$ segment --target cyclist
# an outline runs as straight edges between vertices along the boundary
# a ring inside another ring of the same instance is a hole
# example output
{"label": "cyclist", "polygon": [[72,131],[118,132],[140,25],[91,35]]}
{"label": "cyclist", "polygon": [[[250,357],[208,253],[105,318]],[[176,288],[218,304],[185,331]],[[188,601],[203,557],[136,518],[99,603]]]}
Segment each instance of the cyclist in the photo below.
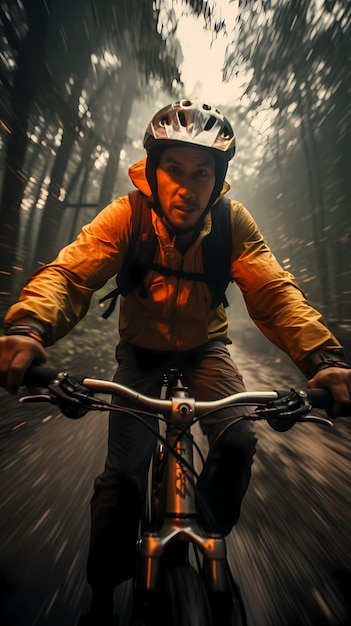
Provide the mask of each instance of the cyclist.
{"label": "cyclist", "polygon": [[[210,400],[245,389],[242,379],[226,348],[229,340],[225,311],[222,303],[213,306],[209,285],[202,281],[190,280],[182,272],[203,272],[202,244],[210,232],[215,210],[222,206],[219,200],[230,189],[225,179],[228,165],[235,152],[235,135],[229,122],[214,106],[195,100],[184,100],[167,106],[157,113],[147,127],[144,141],[147,157],[129,168],[130,177],[152,214],[152,223],[157,239],[156,265],[145,276],[146,296],[136,289],[121,298],[119,324],[120,340],[116,353],[118,365],[114,380],[150,395],[159,394],[162,373],[168,365],[180,364],[193,395],[200,400]],[[86,314],[92,293],[120,270],[131,238],[132,209],[128,196],[114,201],[83,229],[76,241],[64,248],[55,260],[35,273],[5,317],[5,334],[0,340],[0,383],[14,394],[32,361],[43,362],[47,359],[44,346],[48,346],[67,333]],[[230,261],[231,275],[241,289],[250,315],[262,332],[286,353],[308,378],[310,387],[329,387],[334,397],[334,415],[350,414],[351,390],[351,370],[344,360],[343,348],[330,331],[320,313],[310,306],[292,276],[281,268],[264,241],[252,217],[239,202],[230,201],[232,252]],[[92,588],[92,603],[89,612],[80,621],[81,625],[113,624],[113,591],[115,586],[132,575],[135,567],[135,540],[145,492],[147,471],[154,443],[153,435],[126,413],[117,413],[110,418],[107,460],[104,471],[97,477],[91,505],[91,537],[88,561],[88,579]],[[198,503],[206,501],[211,516],[203,515],[202,524],[210,529],[213,522],[226,535],[238,520],[241,502],[248,486],[256,439],[250,425],[243,421],[221,433],[220,419],[234,415],[227,409],[201,423],[211,445],[208,457],[197,486]],[[170,269],[168,275],[161,271],[162,266]]]}

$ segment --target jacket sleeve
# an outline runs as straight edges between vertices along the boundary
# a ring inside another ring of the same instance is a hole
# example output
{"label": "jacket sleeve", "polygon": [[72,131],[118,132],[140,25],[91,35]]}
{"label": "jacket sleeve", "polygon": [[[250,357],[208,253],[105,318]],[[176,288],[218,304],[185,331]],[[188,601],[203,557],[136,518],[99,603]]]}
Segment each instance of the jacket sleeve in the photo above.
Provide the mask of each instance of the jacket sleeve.
{"label": "jacket sleeve", "polygon": [[10,308],[5,318],[5,325],[9,325],[24,317],[30,317],[40,320],[46,327],[46,345],[50,345],[69,331],[87,312],[93,292],[101,288],[107,280],[119,271],[130,239],[131,229],[131,207],[127,197],[117,200],[106,207],[91,223],[84,227],[75,241],[62,250],[54,261],[37,270],[23,289],[18,302]]}
{"label": "jacket sleeve", "polygon": [[343,348],[328,328],[322,315],[308,303],[306,298],[296,282],[294,276],[282,268],[266,244],[254,220],[245,208],[240,203],[232,203],[233,248],[232,271],[233,278],[242,291],[250,317],[267,338],[289,355],[305,375],[310,376],[309,356],[318,349],[322,349],[343,355]]}

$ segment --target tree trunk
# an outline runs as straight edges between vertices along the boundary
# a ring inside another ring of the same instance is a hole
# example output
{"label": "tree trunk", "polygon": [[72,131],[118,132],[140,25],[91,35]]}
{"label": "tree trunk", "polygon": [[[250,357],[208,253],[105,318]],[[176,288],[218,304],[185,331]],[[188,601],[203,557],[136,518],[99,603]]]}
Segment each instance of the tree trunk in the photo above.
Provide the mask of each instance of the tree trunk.
{"label": "tree trunk", "polygon": [[11,294],[13,289],[12,281],[13,270],[16,260],[17,245],[20,219],[20,206],[28,175],[25,169],[25,159],[28,142],[27,136],[28,120],[31,106],[37,87],[39,73],[38,68],[42,63],[48,23],[48,15],[44,1],[40,0],[34,4],[30,2],[24,2],[28,20],[28,34],[26,40],[18,44],[17,68],[14,74],[14,81],[11,96],[11,104],[5,122],[8,132],[5,148],[5,169],[0,206],[0,257],[1,289],[3,293]]}
{"label": "tree trunk", "polygon": [[114,132],[113,136],[107,165],[104,174],[100,194],[98,207],[101,209],[112,201],[114,186],[117,175],[120,158],[120,153],[126,139],[128,123],[130,117],[133,104],[137,91],[137,78],[135,69],[128,65],[123,72],[122,79],[124,85],[122,98],[118,118],[115,122]]}
{"label": "tree trunk", "polygon": [[62,203],[59,199],[61,189],[63,185],[64,177],[76,138],[75,127],[75,112],[77,109],[77,102],[81,92],[82,80],[73,87],[71,99],[72,105],[71,109],[67,108],[65,118],[62,123],[63,127],[63,134],[61,144],[57,151],[55,160],[51,174],[51,179],[48,191],[48,195],[46,204],[43,210],[43,214],[40,226],[35,258],[38,264],[44,264],[52,260],[57,254],[59,247],[57,240],[57,236],[58,228],[61,217]]}

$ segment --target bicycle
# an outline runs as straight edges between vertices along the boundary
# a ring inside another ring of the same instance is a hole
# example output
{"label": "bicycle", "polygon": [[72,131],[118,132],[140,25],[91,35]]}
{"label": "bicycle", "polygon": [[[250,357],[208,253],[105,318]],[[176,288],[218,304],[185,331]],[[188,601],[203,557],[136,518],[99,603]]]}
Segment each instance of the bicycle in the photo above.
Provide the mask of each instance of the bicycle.
{"label": "bicycle", "polygon": [[129,626],[160,626],[166,623],[170,626],[247,626],[246,615],[239,587],[234,580],[227,559],[225,538],[218,533],[206,533],[197,521],[197,504],[195,496],[196,473],[194,467],[194,451],[197,447],[191,431],[193,425],[205,415],[228,406],[253,406],[252,413],[226,421],[224,429],[240,419],[265,420],[277,431],[289,430],[296,422],[315,422],[332,427],[334,422],[324,417],[311,415],[312,408],[325,408],[330,405],[331,397],[327,390],[242,392],[214,401],[198,401],[190,397],[188,388],[183,384],[182,373],[175,369],[165,373],[165,393],[163,398],[151,398],[114,382],[85,378],[79,381],[68,374],[39,366],[32,366],[26,376],[24,385],[47,388],[47,392],[21,397],[20,402],[49,402],[57,405],[65,416],[74,419],[80,418],[91,410],[118,410],[118,406],[93,395],[98,394],[120,395],[138,406],[137,411],[129,410],[135,419],[142,419],[143,413],[165,423],[165,435],[154,429],[157,442],[151,466],[147,498],[138,541],[138,566],[133,585],[133,608]]}

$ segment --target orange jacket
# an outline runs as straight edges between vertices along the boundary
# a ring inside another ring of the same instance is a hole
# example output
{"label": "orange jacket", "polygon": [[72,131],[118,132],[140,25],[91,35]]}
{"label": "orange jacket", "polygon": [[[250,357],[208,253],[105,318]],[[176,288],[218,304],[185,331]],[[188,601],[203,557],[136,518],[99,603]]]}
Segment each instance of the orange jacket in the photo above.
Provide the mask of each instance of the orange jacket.
{"label": "orange jacket", "polygon": [[[40,320],[46,325],[49,345],[67,333],[87,312],[93,292],[101,288],[109,278],[119,272],[131,235],[131,208],[128,197],[121,197],[110,204],[89,224],[83,228],[76,241],[64,248],[53,262],[36,271],[22,292],[18,303],[11,307],[5,319],[5,324],[10,324],[22,317],[29,315]],[[320,313],[310,306],[290,273],[283,270],[264,241],[252,217],[240,203],[231,201],[233,238],[232,275],[242,292],[250,315],[256,324],[271,341],[287,353],[302,371],[307,372],[309,354],[319,348],[342,353],[342,347],[327,327]],[[212,296],[206,284],[198,281],[191,282],[174,276],[165,277],[151,270],[146,279],[149,297],[144,299],[134,292],[121,299],[119,324],[121,338],[131,343],[150,349],[180,351],[191,349],[213,339],[222,339],[229,344],[227,319],[223,305],[211,309]],[[211,229],[211,214],[207,215],[198,238],[183,255],[178,251],[159,217],[153,211],[152,220],[159,243],[157,263],[188,272],[203,272],[201,242]],[[130,168],[129,173],[134,185],[147,195],[151,193],[145,175],[145,159]],[[225,183],[222,194],[230,187]]]}

